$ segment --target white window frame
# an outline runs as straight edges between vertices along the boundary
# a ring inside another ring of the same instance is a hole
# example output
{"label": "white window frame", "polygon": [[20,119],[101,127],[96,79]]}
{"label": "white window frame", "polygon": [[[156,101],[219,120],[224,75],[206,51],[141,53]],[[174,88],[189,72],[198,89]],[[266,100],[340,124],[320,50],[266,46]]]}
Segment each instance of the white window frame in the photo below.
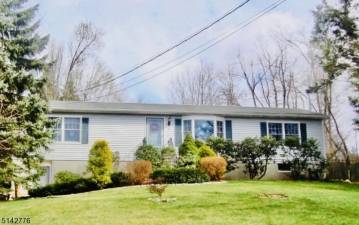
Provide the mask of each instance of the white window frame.
{"label": "white window frame", "polygon": [[282,127],[282,139],[283,141],[286,137],[285,130],[285,123],[290,123],[297,124],[298,126],[298,136],[299,140],[301,140],[301,136],[300,123],[302,122],[287,120],[269,120],[265,121],[266,123],[266,131],[268,136],[270,135],[269,132],[269,123],[281,123]]}
{"label": "white window frame", "polygon": [[[195,120],[208,120],[213,121],[213,131],[214,131],[212,136],[217,137],[217,121],[222,121],[223,125],[223,138],[227,137],[226,136],[226,133],[225,122],[227,119],[224,117],[215,116],[203,115],[189,115],[187,116],[183,116],[181,117],[182,121],[182,142],[183,142],[185,137],[184,130],[184,121],[187,120],[191,120],[191,133],[193,138],[195,139]],[[232,120],[233,119],[228,119],[228,120]]]}
{"label": "white window frame", "polygon": [[215,127],[214,125],[215,131],[216,131],[214,136],[219,137],[218,134],[218,130],[217,123],[218,121],[222,122],[222,138],[225,138],[226,136],[225,129],[226,131],[225,126],[225,120],[216,120],[215,123]]}
{"label": "white window frame", "polygon": [[[79,143],[81,144],[82,128],[82,116],[78,117],[68,116],[64,117],[63,118],[64,125],[63,128],[63,141],[67,143]],[[66,141],[65,138],[65,119],[68,118],[74,118],[79,119],[79,141]]]}
{"label": "white window frame", "polygon": [[[82,138],[82,119],[85,118],[89,118],[89,116],[83,115],[63,115],[51,114],[47,116],[49,117],[53,117],[61,119],[61,141],[53,140],[54,143],[58,143],[75,144],[82,144],[81,140]],[[65,141],[65,118],[79,118],[80,120],[80,136],[79,141]],[[88,135],[90,136],[90,127],[88,131],[89,133]]]}
{"label": "white window frame", "polygon": [[[63,117],[61,116],[56,116],[50,115],[49,118],[58,119],[60,121],[61,121],[60,133],[61,135],[61,140],[57,140],[53,139],[51,140],[55,143],[61,143],[63,139]],[[56,129],[51,129],[54,130]]]}

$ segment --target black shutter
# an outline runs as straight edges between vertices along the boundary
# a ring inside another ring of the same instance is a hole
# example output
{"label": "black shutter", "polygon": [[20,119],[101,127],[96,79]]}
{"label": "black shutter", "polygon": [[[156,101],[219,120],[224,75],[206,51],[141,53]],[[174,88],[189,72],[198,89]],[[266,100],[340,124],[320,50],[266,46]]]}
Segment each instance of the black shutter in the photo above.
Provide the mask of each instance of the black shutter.
{"label": "black shutter", "polygon": [[227,120],[225,121],[226,129],[226,139],[228,140],[232,140],[232,122],[231,120]]}
{"label": "black shutter", "polygon": [[261,137],[267,136],[267,123],[265,122],[260,122],[260,125]]}
{"label": "black shutter", "polygon": [[301,123],[300,126],[301,138],[301,142],[304,143],[307,141],[307,128],[306,123]]}
{"label": "black shutter", "polygon": [[81,143],[84,144],[88,144],[89,128],[89,118],[84,118],[86,117],[82,118],[82,124],[81,139]]}

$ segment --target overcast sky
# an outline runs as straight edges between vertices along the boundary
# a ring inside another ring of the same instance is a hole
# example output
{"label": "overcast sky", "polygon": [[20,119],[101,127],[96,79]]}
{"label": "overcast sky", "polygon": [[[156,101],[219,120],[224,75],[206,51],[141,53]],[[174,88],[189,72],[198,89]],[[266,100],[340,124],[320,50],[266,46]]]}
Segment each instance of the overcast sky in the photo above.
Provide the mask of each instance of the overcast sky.
{"label": "overcast sky", "polygon": [[[115,73],[124,72],[141,62],[182,39],[222,15],[241,1],[237,0],[165,0],[159,1],[151,0],[105,0],[101,1],[89,0],[30,0],[35,3],[40,3],[39,16],[41,20],[41,32],[50,34],[51,38],[59,43],[66,43],[71,36],[75,26],[82,21],[90,21],[104,32],[104,46],[101,52],[101,58],[111,69]],[[258,40],[264,38],[272,30],[280,29],[287,33],[299,33],[308,34],[312,27],[312,11],[319,1],[307,0],[289,0],[281,6],[230,38],[210,50],[180,66],[159,76],[152,80],[127,91],[129,101],[140,99],[146,102],[168,102],[168,83],[171,78],[182,71],[193,67],[202,60],[208,61],[218,68],[222,67],[234,60],[240,48],[244,53],[251,51]],[[209,40],[224,32],[231,30],[236,25],[252,16],[275,1],[271,0],[253,0],[245,6],[206,32],[202,34],[189,43],[179,48],[157,61],[126,77],[128,79],[165,63]]]}
{"label": "overcast sky", "polygon": [[[244,1],[234,0],[101,0],[30,0],[30,4],[40,3],[39,17],[41,21],[41,33],[50,35],[52,40],[58,43],[66,43],[70,38],[76,25],[84,21],[90,22],[103,31],[103,41],[104,45],[100,53],[100,57],[115,74],[124,72],[184,38],[220,16],[238,4]],[[151,103],[164,103],[169,101],[169,82],[173,77],[198,65],[203,60],[212,64],[216,69],[222,69],[234,61],[240,49],[243,56],[252,56],[259,43],[272,44],[268,38],[269,34],[279,31],[289,36],[302,37],[309,37],[313,27],[313,19],[312,12],[321,0],[289,0],[276,9],[226,40],[200,55],[175,68],[156,77],[156,78],[127,90],[127,101],[135,101],[139,100]],[[237,25],[260,11],[275,1],[271,0],[252,0],[245,6],[193,40],[149,65],[125,77],[121,82],[132,78],[172,60],[186,52],[225,32],[230,31]],[[347,106],[338,108],[343,112],[340,119],[349,125],[353,116],[351,107]],[[346,126],[348,137],[352,140],[356,139],[350,126]],[[149,74],[131,82],[136,82],[153,74]],[[347,102],[346,95],[342,95],[343,102]],[[344,83],[342,89],[346,89],[348,84]],[[126,86],[132,83],[128,82],[121,85]]]}

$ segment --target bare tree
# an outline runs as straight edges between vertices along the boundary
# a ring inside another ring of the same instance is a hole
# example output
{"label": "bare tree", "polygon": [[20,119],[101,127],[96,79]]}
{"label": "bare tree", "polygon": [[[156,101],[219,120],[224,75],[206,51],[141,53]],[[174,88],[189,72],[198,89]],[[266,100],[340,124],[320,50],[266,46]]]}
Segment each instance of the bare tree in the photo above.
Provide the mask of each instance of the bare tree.
{"label": "bare tree", "polygon": [[244,80],[249,91],[253,102],[254,107],[258,107],[258,104],[263,107],[264,106],[258,95],[258,89],[257,89],[261,83],[261,81],[263,78],[263,74],[257,70],[253,61],[251,61],[247,63],[242,59],[240,55],[239,54],[238,59],[240,67],[240,73],[238,76],[242,78]]}
{"label": "bare tree", "polygon": [[218,84],[214,70],[211,66],[203,62],[201,62],[200,68],[194,71],[190,71],[184,74],[180,74],[172,80],[171,89],[171,93],[172,101],[176,103],[182,104],[205,105],[215,105],[220,104],[220,98],[218,88]]}
{"label": "bare tree", "polygon": [[[46,92],[49,99],[72,100],[93,100],[100,101],[113,100],[120,101],[120,94],[114,95],[110,93],[119,93],[119,89],[118,84],[111,82],[102,86],[102,82],[113,78],[115,76],[106,67],[104,63],[99,60],[98,61],[97,52],[101,46],[101,41],[102,33],[90,23],[80,23],[75,29],[73,40],[70,41],[68,45],[68,51],[64,51],[64,47],[57,47],[54,43],[49,50],[49,65],[44,74],[47,79]],[[109,95],[106,97],[101,97],[101,96]]]}
{"label": "bare tree", "polygon": [[240,95],[240,94],[235,81],[235,74],[232,66],[228,65],[227,70],[218,74],[219,89],[219,93],[222,99],[222,102],[226,105],[240,105],[239,101]]}

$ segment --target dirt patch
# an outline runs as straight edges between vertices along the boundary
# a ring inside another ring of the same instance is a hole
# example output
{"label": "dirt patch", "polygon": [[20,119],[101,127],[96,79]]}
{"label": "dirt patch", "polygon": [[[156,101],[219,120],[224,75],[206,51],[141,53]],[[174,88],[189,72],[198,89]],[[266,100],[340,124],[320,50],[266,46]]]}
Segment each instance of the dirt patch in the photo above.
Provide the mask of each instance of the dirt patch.
{"label": "dirt patch", "polygon": [[260,198],[264,198],[278,200],[284,200],[288,199],[288,196],[286,194],[278,193],[260,193],[259,196]]}

